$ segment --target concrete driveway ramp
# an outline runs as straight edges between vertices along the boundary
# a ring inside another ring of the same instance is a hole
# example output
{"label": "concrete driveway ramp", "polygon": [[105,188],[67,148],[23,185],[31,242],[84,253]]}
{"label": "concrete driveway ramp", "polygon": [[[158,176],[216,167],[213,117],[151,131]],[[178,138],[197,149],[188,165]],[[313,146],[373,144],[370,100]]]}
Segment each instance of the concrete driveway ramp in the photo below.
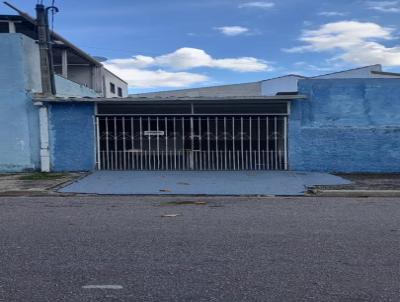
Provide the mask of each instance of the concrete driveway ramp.
{"label": "concrete driveway ramp", "polygon": [[352,182],[330,174],[281,171],[170,171],[166,172],[160,171],[97,171],[61,189],[60,192],[67,193],[99,194],[112,195],[279,195],[283,196],[302,195],[308,186],[317,185],[333,185],[348,184]]}

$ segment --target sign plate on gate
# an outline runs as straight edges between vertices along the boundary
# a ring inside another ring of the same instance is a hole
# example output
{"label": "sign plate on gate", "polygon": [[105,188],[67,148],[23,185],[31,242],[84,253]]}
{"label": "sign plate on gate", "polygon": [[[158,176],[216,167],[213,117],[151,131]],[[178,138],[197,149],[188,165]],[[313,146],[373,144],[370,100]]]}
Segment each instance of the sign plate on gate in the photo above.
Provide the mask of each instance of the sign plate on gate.
{"label": "sign plate on gate", "polygon": [[163,131],[144,131],[144,135],[147,136],[164,136],[165,134],[165,132]]}

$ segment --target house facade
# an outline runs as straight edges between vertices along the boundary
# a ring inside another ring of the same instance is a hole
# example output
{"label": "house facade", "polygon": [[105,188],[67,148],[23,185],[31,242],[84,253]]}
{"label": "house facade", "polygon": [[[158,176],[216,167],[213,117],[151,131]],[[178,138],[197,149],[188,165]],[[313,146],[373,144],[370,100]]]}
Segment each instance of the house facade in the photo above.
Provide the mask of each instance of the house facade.
{"label": "house facade", "polygon": [[127,95],[127,83],[107,70],[96,60],[57,34],[52,32],[56,94],[46,95],[42,93],[40,56],[35,34],[35,20],[21,12],[19,16],[0,16],[0,122],[0,172],[14,172],[31,170],[54,171],[132,170],[230,170],[282,170],[340,172],[400,172],[400,74],[384,72],[379,64],[310,78],[299,75],[288,75],[258,82],[132,95]]}
{"label": "house facade", "polygon": [[[37,40],[37,30],[35,20],[21,11],[21,15],[0,15],[0,119],[1,123],[0,132],[0,171],[9,172],[41,169],[44,151],[40,143],[46,139],[42,137],[40,129],[44,127],[40,119],[43,115],[43,109],[40,115],[40,107],[34,104],[35,96],[41,94],[42,90],[40,56]],[[127,97],[127,83],[103,67],[102,64],[56,33],[52,32],[53,46],[54,77],[56,97],[89,97],[93,98],[102,97]],[[115,94],[110,89],[112,83],[115,87]]]}
{"label": "house facade", "polygon": [[378,65],[353,70],[312,78],[291,75],[275,79],[251,83],[133,95],[123,99],[91,98],[48,98],[34,100],[49,109],[49,126],[51,169],[55,171],[103,170],[282,170],[337,172],[400,172],[400,101],[400,75],[383,72]]}

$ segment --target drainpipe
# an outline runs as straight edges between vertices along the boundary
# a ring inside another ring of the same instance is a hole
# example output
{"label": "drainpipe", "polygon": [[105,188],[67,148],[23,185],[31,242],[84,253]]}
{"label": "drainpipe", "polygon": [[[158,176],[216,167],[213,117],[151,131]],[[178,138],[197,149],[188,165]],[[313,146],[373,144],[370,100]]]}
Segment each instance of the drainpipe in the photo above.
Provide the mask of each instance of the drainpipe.
{"label": "drainpipe", "polygon": [[50,172],[51,168],[50,167],[50,159],[49,140],[49,136],[48,113],[48,108],[42,103],[40,103],[39,112],[39,116],[40,138],[40,149],[41,167],[41,171],[44,172]]}
{"label": "drainpipe", "polygon": [[[40,59],[40,63],[42,86],[42,93],[44,97],[52,96],[56,95],[55,81],[54,77],[53,58],[51,40],[48,22],[48,9],[43,5],[39,4],[36,6],[37,20],[37,28]],[[39,103],[39,120],[40,142],[40,152],[41,172],[50,172],[51,169],[50,164],[49,131],[48,108],[43,103]]]}
{"label": "drainpipe", "polygon": [[50,48],[48,29],[47,18],[46,13],[46,9],[44,5],[38,4],[36,7],[37,21],[37,25],[38,41],[40,57],[40,63],[42,86],[42,94],[45,96],[49,96],[55,94],[53,82],[54,82],[54,74],[51,69]]}

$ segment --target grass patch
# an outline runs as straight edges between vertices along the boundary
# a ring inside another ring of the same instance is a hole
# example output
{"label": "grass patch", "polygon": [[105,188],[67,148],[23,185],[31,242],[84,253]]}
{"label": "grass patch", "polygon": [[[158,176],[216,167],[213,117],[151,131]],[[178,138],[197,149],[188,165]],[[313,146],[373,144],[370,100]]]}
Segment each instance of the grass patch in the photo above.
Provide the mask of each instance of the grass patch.
{"label": "grass patch", "polygon": [[19,179],[22,180],[54,180],[63,178],[67,176],[67,174],[63,173],[52,173],[38,172],[34,172],[36,173],[32,173],[20,176]]}

